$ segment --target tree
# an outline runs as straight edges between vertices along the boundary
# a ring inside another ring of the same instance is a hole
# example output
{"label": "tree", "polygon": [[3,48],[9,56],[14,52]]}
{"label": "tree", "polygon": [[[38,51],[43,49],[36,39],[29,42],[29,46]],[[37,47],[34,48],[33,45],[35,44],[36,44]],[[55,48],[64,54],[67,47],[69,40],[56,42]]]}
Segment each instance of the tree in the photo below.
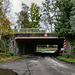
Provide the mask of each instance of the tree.
{"label": "tree", "polygon": [[56,0],[51,0],[53,1],[48,0],[44,0],[46,1],[41,4],[43,4],[42,13],[43,13],[41,19],[45,24],[47,28],[49,31],[50,33],[50,28],[52,33],[52,26],[54,26],[54,23],[57,11],[57,8],[55,4],[56,2]]}
{"label": "tree", "polygon": [[0,0],[0,2],[3,2],[3,0]]}
{"label": "tree", "polygon": [[29,22],[29,17],[28,12],[29,8],[26,4],[22,3],[22,10],[17,14],[18,16],[18,21],[17,19],[18,27],[22,26],[20,27],[22,28],[29,28],[30,27]]}
{"label": "tree", "polygon": [[56,16],[58,16],[56,20],[56,24],[55,29],[57,35],[60,36],[67,36],[69,33],[71,29],[70,20],[70,14],[72,7],[72,5],[71,0],[57,0],[56,4],[59,9],[59,14]]}
{"label": "tree", "polygon": [[1,4],[3,14],[10,20],[11,17],[12,19],[11,14],[11,9],[12,5],[11,7],[12,3],[11,5],[10,0],[3,0],[2,5]]}
{"label": "tree", "polygon": [[40,19],[39,8],[40,10],[39,6],[36,5],[38,4],[32,3],[30,9],[30,27],[33,28],[31,27],[36,28],[40,27],[39,23]]}
{"label": "tree", "polygon": [[[10,28],[11,23],[6,17],[3,13],[2,10],[1,6],[0,8],[0,29],[1,37],[5,35],[7,35],[11,32],[8,31],[12,28]],[[0,3],[0,7],[2,4],[3,3]]]}
{"label": "tree", "polygon": [[9,0],[4,0],[2,4],[3,4],[2,7],[3,14],[6,15],[8,13],[6,12],[10,12],[11,8],[10,9],[11,4]]}
{"label": "tree", "polygon": [[73,0],[72,1],[73,6],[70,13],[70,20],[71,30],[74,34],[75,32],[75,1]]}

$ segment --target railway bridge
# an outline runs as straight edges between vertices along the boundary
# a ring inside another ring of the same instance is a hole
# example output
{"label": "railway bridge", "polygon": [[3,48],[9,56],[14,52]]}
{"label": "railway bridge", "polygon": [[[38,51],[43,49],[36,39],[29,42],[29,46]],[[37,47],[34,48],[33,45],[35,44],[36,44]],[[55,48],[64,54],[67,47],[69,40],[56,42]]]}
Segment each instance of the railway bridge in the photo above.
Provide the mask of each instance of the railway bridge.
{"label": "railway bridge", "polygon": [[25,32],[19,32],[14,34],[14,48],[13,53],[16,54],[23,54],[21,55],[30,54],[34,54],[36,51],[38,45],[58,45],[58,53],[60,49],[64,47],[63,45],[64,43],[64,38],[62,37],[58,37],[53,33],[47,33],[43,31],[45,30],[38,32],[39,31],[35,32],[30,32],[32,31],[28,32],[24,31]]}

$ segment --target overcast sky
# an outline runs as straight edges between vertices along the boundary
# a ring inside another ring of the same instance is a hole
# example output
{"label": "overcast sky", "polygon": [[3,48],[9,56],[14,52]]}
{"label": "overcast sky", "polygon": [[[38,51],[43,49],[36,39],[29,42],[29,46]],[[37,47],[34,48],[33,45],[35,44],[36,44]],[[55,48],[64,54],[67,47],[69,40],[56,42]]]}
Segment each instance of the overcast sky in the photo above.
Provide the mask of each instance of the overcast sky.
{"label": "overcast sky", "polygon": [[32,4],[30,3],[35,3],[39,6],[42,6],[42,1],[45,1],[43,0],[10,0],[10,1],[12,4],[12,11],[15,12],[19,12],[21,9],[21,3],[23,2],[29,6]]}

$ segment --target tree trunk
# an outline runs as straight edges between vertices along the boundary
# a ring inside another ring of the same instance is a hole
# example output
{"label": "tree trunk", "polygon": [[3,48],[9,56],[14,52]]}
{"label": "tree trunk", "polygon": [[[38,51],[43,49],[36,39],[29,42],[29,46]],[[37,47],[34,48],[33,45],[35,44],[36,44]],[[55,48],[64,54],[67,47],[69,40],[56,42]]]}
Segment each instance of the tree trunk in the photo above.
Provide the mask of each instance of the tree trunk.
{"label": "tree trunk", "polygon": [[1,33],[0,35],[0,41],[1,39]]}
{"label": "tree trunk", "polygon": [[52,32],[52,24],[51,26],[51,34]]}

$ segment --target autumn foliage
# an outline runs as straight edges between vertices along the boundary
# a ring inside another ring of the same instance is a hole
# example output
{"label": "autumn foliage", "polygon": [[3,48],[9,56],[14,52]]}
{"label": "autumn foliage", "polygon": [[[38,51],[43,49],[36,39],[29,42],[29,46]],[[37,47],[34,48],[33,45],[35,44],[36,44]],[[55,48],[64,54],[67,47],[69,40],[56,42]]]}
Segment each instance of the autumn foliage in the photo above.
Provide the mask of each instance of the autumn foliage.
{"label": "autumn foliage", "polygon": [[[2,8],[0,6],[0,32],[3,36],[6,35],[7,35],[13,31],[8,31],[12,29],[10,27],[11,23],[6,17],[3,13],[2,10]],[[1,6],[1,2],[0,5]]]}

